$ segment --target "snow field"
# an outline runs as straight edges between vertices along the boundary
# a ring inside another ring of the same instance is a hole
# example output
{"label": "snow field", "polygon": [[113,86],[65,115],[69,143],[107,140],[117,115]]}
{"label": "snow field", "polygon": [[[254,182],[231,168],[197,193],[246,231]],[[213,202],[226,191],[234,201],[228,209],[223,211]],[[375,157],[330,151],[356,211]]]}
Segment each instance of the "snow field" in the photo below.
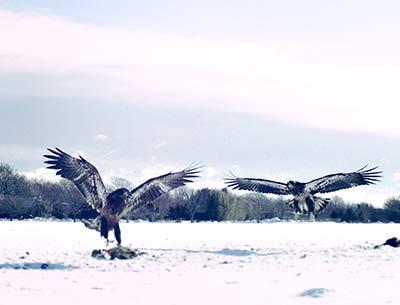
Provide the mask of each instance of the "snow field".
{"label": "snow field", "polygon": [[105,244],[97,232],[88,229],[78,222],[32,221],[0,221],[0,227],[2,246],[0,250],[0,304],[104,304],[111,302],[122,304],[281,304],[400,304],[400,295],[397,291],[400,280],[400,249],[388,247],[373,249],[374,245],[383,243],[387,238],[400,235],[400,224],[360,224],[289,222],[259,223],[164,223],[130,222],[121,224],[123,244],[147,252],[143,256],[127,261],[108,261],[95,259],[90,256],[92,249],[104,248]]}

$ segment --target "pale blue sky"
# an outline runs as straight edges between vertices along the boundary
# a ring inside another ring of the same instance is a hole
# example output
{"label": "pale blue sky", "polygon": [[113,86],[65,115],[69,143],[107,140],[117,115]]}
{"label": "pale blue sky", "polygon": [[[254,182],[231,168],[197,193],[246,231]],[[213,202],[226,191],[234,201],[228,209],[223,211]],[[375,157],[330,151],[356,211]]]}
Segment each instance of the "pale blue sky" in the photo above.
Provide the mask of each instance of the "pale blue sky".
{"label": "pale blue sky", "polygon": [[382,204],[385,198],[400,194],[400,139],[399,108],[400,32],[400,2],[393,1],[160,1],[26,1],[22,4],[11,1],[0,1],[0,8],[0,114],[0,161],[7,162],[29,175],[46,176],[54,174],[43,170],[42,158],[45,148],[57,145],[71,153],[83,152],[105,177],[124,176],[136,183],[167,170],[180,169],[193,161],[201,161],[206,167],[204,176],[197,185],[221,187],[221,179],[230,169],[238,175],[283,180],[295,179],[305,181],[334,172],[356,170],[367,163],[380,165],[385,173],[384,181],[375,187],[364,187],[338,193],[347,200]]}
{"label": "pale blue sky", "polygon": [[141,1],[119,0],[113,1],[103,0],[39,1],[23,1],[2,0],[0,7],[13,10],[37,11],[49,14],[62,16],[84,22],[91,22],[101,25],[117,25],[123,27],[143,27],[178,32],[207,33],[240,33],[244,35],[254,34],[261,37],[267,32],[299,32],[324,33],[353,30],[363,31],[381,28],[394,21],[398,26],[398,16],[400,9],[400,3],[394,0],[390,1],[347,0],[333,1],[307,0],[303,1],[284,0],[280,1],[263,1],[259,0],[241,1],[187,1],[183,0],[161,1],[157,0]]}

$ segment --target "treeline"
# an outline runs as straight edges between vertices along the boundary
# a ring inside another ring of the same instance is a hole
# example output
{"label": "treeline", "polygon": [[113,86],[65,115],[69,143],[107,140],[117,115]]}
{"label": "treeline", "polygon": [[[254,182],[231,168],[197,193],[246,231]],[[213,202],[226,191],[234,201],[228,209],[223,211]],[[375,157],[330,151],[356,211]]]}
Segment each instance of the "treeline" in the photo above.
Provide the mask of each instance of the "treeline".
{"label": "treeline", "polygon": [[[197,221],[210,220],[223,221],[221,220],[234,221],[247,221],[252,220],[261,221],[267,219],[293,220],[294,219],[308,219],[308,215],[296,216],[286,203],[288,199],[280,198],[273,198],[257,193],[250,193],[243,195],[236,195],[224,188],[223,190],[205,189],[196,191],[187,189],[181,189],[179,193],[169,195],[163,199],[166,203],[173,204],[171,207],[166,204],[158,205],[158,219],[185,220]],[[357,204],[347,203],[339,197],[334,196],[324,211],[317,215],[316,219],[320,221],[355,222],[400,222],[400,197],[396,198],[389,198],[385,203],[383,208],[377,208],[368,203],[361,203]]]}
{"label": "treeline", "polygon": [[[285,204],[286,200],[281,197],[273,198],[257,193],[248,193],[241,195],[234,194],[225,188],[220,190],[208,189],[195,190],[183,187],[165,195],[148,205],[128,216],[129,219],[146,219],[151,221],[164,220],[217,221],[243,221],[272,219],[291,220],[295,217],[291,209]],[[0,218],[14,219],[41,218],[73,219],[92,218],[97,217],[97,212],[89,207],[84,201],[78,189],[69,181],[52,182],[27,178],[7,164],[0,164]],[[324,221],[371,222],[400,222],[400,198],[389,198],[381,209],[367,203],[352,204],[344,202],[340,197],[333,197],[325,210],[317,216],[317,220]],[[122,187],[132,188],[129,182],[122,178],[114,178],[111,184],[107,186],[109,191]],[[306,215],[302,218],[307,219]]]}

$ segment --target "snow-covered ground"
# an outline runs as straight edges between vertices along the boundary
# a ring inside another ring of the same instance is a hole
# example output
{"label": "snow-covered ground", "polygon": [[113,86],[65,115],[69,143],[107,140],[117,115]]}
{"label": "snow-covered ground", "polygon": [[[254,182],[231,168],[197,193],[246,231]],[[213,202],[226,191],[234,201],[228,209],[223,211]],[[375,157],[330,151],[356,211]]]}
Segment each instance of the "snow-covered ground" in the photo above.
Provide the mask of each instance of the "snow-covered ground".
{"label": "snow-covered ground", "polygon": [[126,261],[117,260],[111,261],[94,259],[90,255],[92,250],[105,247],[97,232],[86,229],[81,223],[40,221],[0,221],[0,304],[136,304],[188,305],[193,304],[272,304],[350,304],[359,305],[400,304],[400,248],[383,247],[379,249],[373,249],[373,245],[382,243],[388,238],[395,236],[400,237],[400,224],[284,223],[121,223],[123,244],[148,253],[135,259]]}

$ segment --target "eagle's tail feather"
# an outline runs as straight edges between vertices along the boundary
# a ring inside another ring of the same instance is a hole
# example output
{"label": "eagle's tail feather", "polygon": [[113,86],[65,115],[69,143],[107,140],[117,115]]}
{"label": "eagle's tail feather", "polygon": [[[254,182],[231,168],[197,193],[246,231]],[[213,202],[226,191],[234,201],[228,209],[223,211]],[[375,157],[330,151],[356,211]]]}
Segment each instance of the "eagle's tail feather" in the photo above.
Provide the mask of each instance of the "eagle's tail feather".
{"label": "eagle's tail feather", "polygon": [[327,206],[330,201],[330,199],[329,198],[315,197],[314,198],[314,213],[316,214],[320,212]]}

